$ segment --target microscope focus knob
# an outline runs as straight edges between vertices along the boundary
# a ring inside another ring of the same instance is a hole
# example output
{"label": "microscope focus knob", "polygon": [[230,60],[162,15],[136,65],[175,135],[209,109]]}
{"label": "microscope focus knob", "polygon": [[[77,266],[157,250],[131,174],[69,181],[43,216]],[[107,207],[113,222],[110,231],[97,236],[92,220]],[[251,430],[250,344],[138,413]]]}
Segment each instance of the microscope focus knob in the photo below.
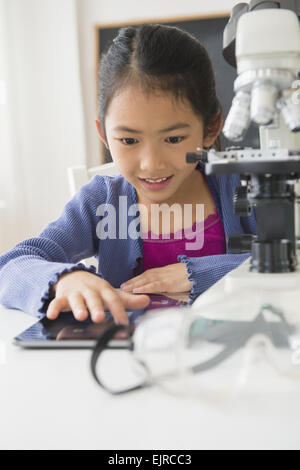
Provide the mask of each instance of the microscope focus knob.
{"label": "microscope focus knob", "polygon": [[236,215],[242,217],[246,217],[251,215],[251,209],[252,211],[251,205],[248,200],[247,198],[248,192],[247,186],[240,186],[235,189],[234,193],[233,200],[234,211]]}
{"label": "microscope focus knob", "polygon": [[245,234],[241,235],[230,235],[228,241],[228,251],[233,254],[239,254],[244,253],[251,252],[252,248],[252,244],[255,239],[256,241],[256,236],[251,234]]}
{"label": "microscope focus knob", "polygon": [[207,156],[204,152],[200,155],[196,153],[194,153],[188,152],[190,153],[186,153],[186,162],[189,163],[195,163],[200,161],[204,163],[207,163]]}

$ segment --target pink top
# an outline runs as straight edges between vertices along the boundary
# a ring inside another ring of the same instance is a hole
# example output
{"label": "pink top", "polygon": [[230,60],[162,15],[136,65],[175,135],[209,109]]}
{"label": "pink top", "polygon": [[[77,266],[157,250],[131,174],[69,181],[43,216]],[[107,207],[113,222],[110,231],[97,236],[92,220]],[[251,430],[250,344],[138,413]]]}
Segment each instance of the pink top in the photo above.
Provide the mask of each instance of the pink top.
{"label": "pink top", "polygon": [[195,222],[191,228],[187,230],[180,230],[174,234],[156,235],[151,232],[143,234],[144,255],[143,262],[143,270],[145,271],[149,269],[166,266],[172,264],[178,263],[178,255],[185,255],[190,258],[224,254],[226,253],[226,242],[223,224],[219,217],[216,205],[215,208],[215,213],[210,215],[203,222]]}
{"label": "pink top", "polygon": [[[148,239],[143,238],[144,250],[143,267],[144,271],[154,268],[166,266],[172,264],[178,263],[178,255],[185,255],[188,257],[199,257],[222,254],[226,253],[226,244],[224,230],[222,223],[218,215],[216,213],[208,216],[202,223],[194,223],[192,229],[186,230],[181,239],[177,239],[182,231],[176,232],[176,235],[171,233],[169,239],[163,239],[161,234],[152,236],[150,231],[148,235]],[[195,232],[193,238],[188,238],[191,236],[191,232]],[[204,242],[202,248],[196,246],[202,245],[202,239]],[[197,243],[197,236],[199,241]]]}

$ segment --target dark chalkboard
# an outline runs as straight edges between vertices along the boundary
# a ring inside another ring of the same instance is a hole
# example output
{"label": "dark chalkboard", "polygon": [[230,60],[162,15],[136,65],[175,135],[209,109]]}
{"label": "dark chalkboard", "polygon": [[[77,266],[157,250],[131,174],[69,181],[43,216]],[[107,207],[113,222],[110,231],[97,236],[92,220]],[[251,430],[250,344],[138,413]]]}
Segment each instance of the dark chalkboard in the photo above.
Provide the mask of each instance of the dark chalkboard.
{"label": "dark chalkboard", "polygon": [[[228,113],[231,105],[233,94],[233,84],[236,77],[236,70],[225,61],[222,54],[223,32],[228,20],[228,16],[224,16],[218,17],[203,18],[203,17],[189,19],[169,21],[164,22],[160,21],[149,21],[149,23],[157,23],[180,28],[188,32],[200,40],[209,52],[213,65],[216,77],[217,88],[218,96],[222,105],[224,120]],[[97,57],[98,63],[103,52],[108,48],[112,41],[117,36],[120,25],[106,26],[97,26],[96,32],[97,44]],[[257,126],[252,125],[243,142],[244,146],[259,147],[259,138]],[[223,149],[234,144],[230,142],[222,135],[221,140]],[[123,26],[129,26],[148,23],[146,20],[139,23],[121,25]],[[105,161],[111,161],[110,154],[105,152]]]}

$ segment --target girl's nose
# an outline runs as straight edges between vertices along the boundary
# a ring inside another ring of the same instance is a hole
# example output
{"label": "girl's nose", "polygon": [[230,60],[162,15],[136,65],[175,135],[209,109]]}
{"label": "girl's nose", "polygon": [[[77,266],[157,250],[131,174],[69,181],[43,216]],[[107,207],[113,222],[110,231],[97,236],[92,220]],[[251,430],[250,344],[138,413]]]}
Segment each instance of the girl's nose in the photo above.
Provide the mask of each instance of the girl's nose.
{"label": "girl's nose", "polygon": [[144,173],[148,172],[149,173],[152,171],[163,170],[167,168],[167,165],[165,159],[161,156],[159,152],[152,152],[148,150],[149,151],[145,151],[141,157],[140,162],[140,170],[144,172]]}

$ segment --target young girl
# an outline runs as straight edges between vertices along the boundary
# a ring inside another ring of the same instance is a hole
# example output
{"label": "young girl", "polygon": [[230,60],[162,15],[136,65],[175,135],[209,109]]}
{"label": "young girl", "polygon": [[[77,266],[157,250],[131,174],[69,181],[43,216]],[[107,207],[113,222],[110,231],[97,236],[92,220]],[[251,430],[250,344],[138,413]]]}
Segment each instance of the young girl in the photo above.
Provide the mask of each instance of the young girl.
{"label": "young girl", "polygon": [[[59,219],[49,224],[38,237],[25,240],[0,257],[0,302],[7,307],[20,309],[32,313],[46,313],[49,319],[55,319],[63,311],[71,310],[77,320],[85,320],[89,314],[94,322],[102,322],[105,308],[110,309],[116,323],[128,323],[125,308],[143,308],[149,300],[145,294],[153,292],[190,292],[191,301],[247,258],[249,254],[234,255],[228,253],[227,241],[230,234],[255,233],[255,216],[240,218],[233,213],[233,190],[241,183],[238,175],[205,175],[203,164],[186,164],[186,153],[215,145],[222,126],[221,108],[216,95],[214,74],[207,52],[194,37],[176,28],[159,25],[144,26],[122,28],[102,60],[99,78],[99,113],[100,121],[96,121],[98,133],[121,173],[115,177],[95,176],[89,184],[85,185],[65,207]],[[179,209],[191,208],[189,228],[185,218],[172,211],[169,230],[165,231],[162,214],[152,211],[158,204]],[[98,271],[78,261],[95,255],[99,263]],[[204,235],[204,246],[187,245],[201,230]],[[204,211],[198,211],[197,207],[204,207]]]}

